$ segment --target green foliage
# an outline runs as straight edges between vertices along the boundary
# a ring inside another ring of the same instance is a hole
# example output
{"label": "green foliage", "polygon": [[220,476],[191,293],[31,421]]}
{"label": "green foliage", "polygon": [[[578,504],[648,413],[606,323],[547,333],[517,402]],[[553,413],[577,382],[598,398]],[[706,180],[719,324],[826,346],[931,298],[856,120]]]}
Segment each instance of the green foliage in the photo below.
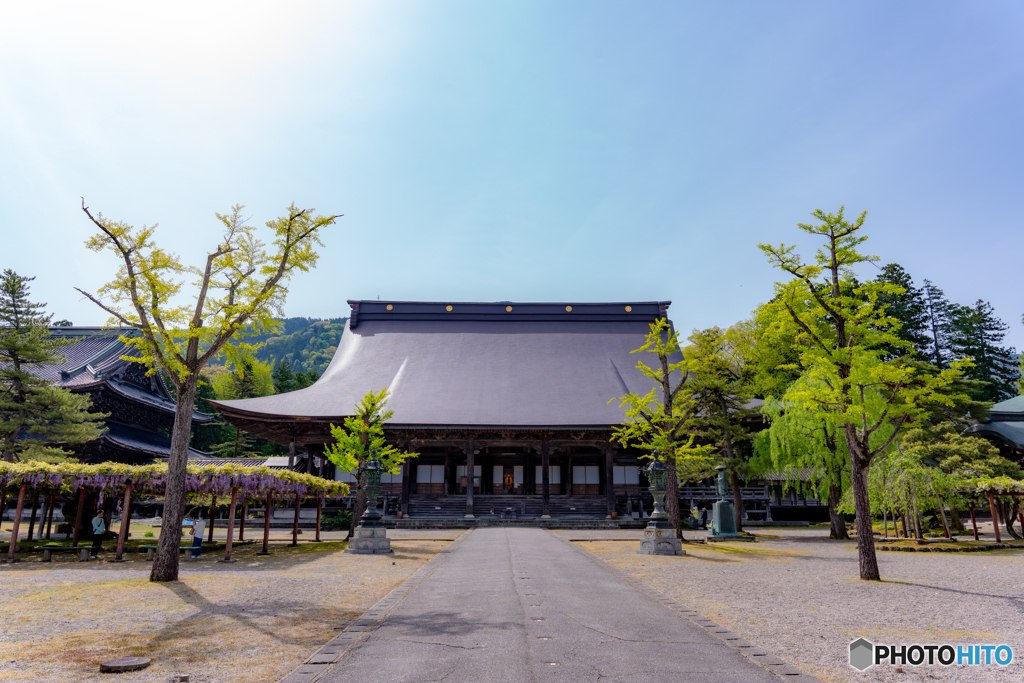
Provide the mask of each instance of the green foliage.
{"label": "green foliage", "polygon": [[312,385],[320,377],[320,373],[312,370],[305,372],[294,372],[291,367],[290,363],[286,360],[281,360],[273,372],[273,386],[277,393],[285,393],[305,388]]}
{"label": "green foliage", "polygon": [[29,301],[29,284],[34,278],[23,277],[11,270],[5,270],[0,278],[0,452],[4,461],[27,460],[61,461],[72,454],[61,446],[83,443],[99,438],[104,432],[102,421],[108,415],[88,412],[91,405],[89,398],[55,386],[37,375],[43,367],[64,363],[60,349],[69,342],[49,336],[48,325],[51,317],[44,313],[44,305]]}
{"label": "green foliage", "polygon": [[691,377],[687,387],[694,409],[685,427],[686,432],[700,442],[714,446],[719,452],[719,462],[738,476],[747,477],[747,458],[742,447],[750,438],[750,421],[757,412],[746,407],[750,400],[744,380],[745,370],[742,356],[732,351],[728,333],[717,327],[692,332],[688,340],[690,344],[684,351]]}
{"label": "green foliage", "polygon": [[984,401],[998,402],[1013,397],[1017,391],[1017,383],[1020,378],[1019,363],[1014,349],[1001,346],[1008,326],[996,316],[993,307],[987,302],[979,300],[970,306],[954,306],[950,316],[948,336],[949,349],[953,357],[970,357],[973,361],[973,366],[965,370],[967,377],[988,383],[981,397]]}
{"label": "green foliage", "polygon": [[888,264],[882,268],[882,272],[875,281],[893,284],[903,292],[881,292],[878,297],[878,305],[884,308],[887,314],[900,322],[899,326],[894,328],[894,333],[908,345],[900,347],[885,347],[885,354],[883,358],[887,360],[898,357],[911,356],[918,358],[926,358],[929,352],[931,339],[928,333],[929,323],[929,313],[924,293],[921,289],[915,287],[911,277],[899,264]]}
{"label": "green foliage", "polygon": [[354,416],[345,418],[343,426],[331,425],[331,432],[335,442],[328,445],[325,451],[326,457],[342,471],[354,473],[370,459],[371,452],[375,450],[377,458],[388,473],[398,473],[403,463],[409,458],[418,456],[418,454],[404,451],[386,443],[383,426],[393,415],[393,411],[387,410],[388,392],[386,388],[379,391],[369,391],[356,407]]}
{"label": "green foliage", "polygon": [[[857,251],[867,237],[857,233],[863,227],[866,211],[852,223],[845,220],[842,209],[836,214],[814,211],[821,224],[799,226],[804,232],[821,237],[826,245],[817,251],[813,263],[805,263],[792,246],[760,245],[772,264],[792,276],[791,282],[776,284],[776,299],[763,308],[775,335],[792,335],[800,348],[798,369],[809,380],[801,389],[787,392],[788,403],[818,414],[821,419],[851,430],[847,433],[848,449],[856,445],[865,468],[872,457],[886,448],[904,423],[924,413],[924,403],[951,405],[953,398],[939,390],[952,383],[969,363],[954,363],[952,368],[932,374],[921,373],[913,364],[881,360],[894,349],[910,352],[913,346],[895,333],[900,321],[889,315],[878,299],[902,294],[902,288],[889,282],[871,281],[856,285],[853,267],[876,260]],[[879,443],[871,440],[876,431],[895,426],[888,438]]]}
{"label": "green foliage", "polygon": [[276,394],[271,368],[267,364],[248,358],[242,358],[235,366],[232,372],[216,375],[212,378],[212,382],[216,396],[220,400],[227,400],[251,398]]}
{"label": "green foliage", "polygon": [[772,317],[767,307],[759,307],[752,318],[734,325],[726,331],[727,347],[741,359],[744,380],[749,394],[761,398],[781,398],[789,387],[798,377],[799,347],[794,333],[779,329],[772,325]]}
{"label": "green foliage", "polygon": [[334,515],[326,515],[322,518],[321,523],[322,528],[326,530],[346,530],[351,527],[352,515],[352,510],[342,510]]}
{"label": "green foliage", "polygon": [[[678,477],[685,480],[706,478],[714,473],[713,446],[695,445],[694,436],[686,432],[687,422],[692,419],[698,407],[693,394],[688,362],[681,357],[677,332],[671,329],[666,319],[659,319],[651,324],[645,344],[630,353],[650,353],[658,359],[658,366],[653,368],[639,360],[636,367],[655,384],[647,394],[629,393],[619,398],[620,405],[626,409],[626,421],[613,429],[612,440],[626,447],[633,446],[649,452],[656,450],[670,465],[674,462]],[[671,357],[680,357],[680,361],[672,362]]]}
{"label": "green foliage", "polygon": [[[142,336],[124,340],[136,349],[137,360],[153,368],[163,367],[176,386],[205,366],[215,356],[223,351],[233,363],[254,350],[237,339],[275,326],[285,300],[288,282],[296,271],[306,272],[315,266],[319,256],[313,248],[321,244],[319,230],[332,224],[338,216],[316,216],[312,209],[302,209],[289,205],[287,215],[265,223],[274,236],[272,253],[257,236],[254,227],[247,225],[237,204],[228,215],[215,214],[224,227],[222,240],[202,267],[184,266],[175,254],[158,247],[153,239],[157,225],[138,228],[98,216],[94,218],[83,204],[83,209],[100,231],[86,242],[89,250],[112,253],[122,262],[115,278],[101,287],[96,296],[81,292],[111,316],[111,322],[141,329]],[[192,305],[177,303],[187,276],[197,277],[198,292]]]}
{"label": "green foliage", "polygon": [[945,473],[965,480],[973,478],[1009,477],[1015,479],[1024,479],[1024,472],[1020,465],[1001,456],[997,448],[984,438],[971,435],[962,435],[953,422],[943,422],[936,425],[924,423],[906,431],[900,440],[902,450],[914,455],[922,462],[939,468]]}

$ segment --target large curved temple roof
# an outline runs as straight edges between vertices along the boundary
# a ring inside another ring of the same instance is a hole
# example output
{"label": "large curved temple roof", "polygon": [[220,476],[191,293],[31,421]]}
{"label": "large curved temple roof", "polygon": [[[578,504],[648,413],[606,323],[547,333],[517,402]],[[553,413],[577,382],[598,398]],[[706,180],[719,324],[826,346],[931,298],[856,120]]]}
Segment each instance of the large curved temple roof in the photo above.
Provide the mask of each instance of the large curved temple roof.
{"label": "large curved temple roof", "polygon": [[610,303],[460,303],[349,301],[353,311],[331,363],[317,383],[296,392],[250,399],[212,402],[226,418],[250,430],[280,441],[282,435],[268,423],[340,421],[369,390],[390,389],[391,427],[537,428],[608,427],[622,422],[625,414],[617,399],[628,391],[647,393],[654,384],[635,367],[640,359],[649,365],[658,362],[648,354],[629,354],[643,344],[651,322],[665,316],[670,302]]}

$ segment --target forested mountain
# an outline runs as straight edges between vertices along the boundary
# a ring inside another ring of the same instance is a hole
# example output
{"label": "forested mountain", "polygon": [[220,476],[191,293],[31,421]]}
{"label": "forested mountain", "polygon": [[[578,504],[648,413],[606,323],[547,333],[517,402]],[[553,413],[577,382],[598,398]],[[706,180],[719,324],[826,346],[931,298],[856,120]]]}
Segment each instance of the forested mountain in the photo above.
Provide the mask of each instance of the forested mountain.
{"label": "forested mountain", "polygon": [[[253,344],[263,343],[255,354],[257,360],[273,368],[278,367],[282,361],[287,362],[293,372],[313,372],[321,374],[330,362],[343,332],[347,318],[336,318],[326,319],[295,317],[281,320],[282,325],[277,332],[247,337],[243,341]],[[219,359],[216,364],[223,364],[225,360]]]}

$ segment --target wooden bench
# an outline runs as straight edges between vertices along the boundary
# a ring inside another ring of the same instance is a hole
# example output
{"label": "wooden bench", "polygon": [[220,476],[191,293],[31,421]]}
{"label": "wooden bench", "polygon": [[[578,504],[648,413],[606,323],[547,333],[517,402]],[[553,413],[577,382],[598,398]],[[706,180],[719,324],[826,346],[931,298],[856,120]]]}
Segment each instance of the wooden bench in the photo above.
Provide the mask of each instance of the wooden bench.
{"label": "wooden bench", "polygon": [[80,561],[89,561],[90,546],[82,546],[78,547],[66,546],[44,546],[40,547],[34,547],[34,550],[43,550],[42,561],[47,562],[52,561],[52,552],[80,552]]}
{"label": "wooden bench", "polygon": [[[146,550],[147,554],[147,561],[153,561],[155,554],[155,550],[159,547],[155,545],[146,545],[144,546],[138,546],[140,550]],[[189,551],[193,550],[193,546],[179,546],[179,552],[189,550]]]}

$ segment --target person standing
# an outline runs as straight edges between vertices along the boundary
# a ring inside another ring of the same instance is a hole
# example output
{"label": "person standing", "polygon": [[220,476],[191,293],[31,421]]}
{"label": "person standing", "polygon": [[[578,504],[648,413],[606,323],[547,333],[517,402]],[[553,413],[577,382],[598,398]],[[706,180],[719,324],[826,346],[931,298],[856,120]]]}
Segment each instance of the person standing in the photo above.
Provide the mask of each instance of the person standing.
{"label": "person standing", "polygon": [[101,543],[106,530],[104,518],[104,513],[103,509],[98,509],[92,521],[92,541],[91,556],[93,559],[98,558],[98,553],[101,549]]}
{"label": "person standing", "polygon": [[206,524],[200,511],[197,516],[192,525],[190,533],[193,537],[192,548],[192,559],[199,559],[202,545]]}

